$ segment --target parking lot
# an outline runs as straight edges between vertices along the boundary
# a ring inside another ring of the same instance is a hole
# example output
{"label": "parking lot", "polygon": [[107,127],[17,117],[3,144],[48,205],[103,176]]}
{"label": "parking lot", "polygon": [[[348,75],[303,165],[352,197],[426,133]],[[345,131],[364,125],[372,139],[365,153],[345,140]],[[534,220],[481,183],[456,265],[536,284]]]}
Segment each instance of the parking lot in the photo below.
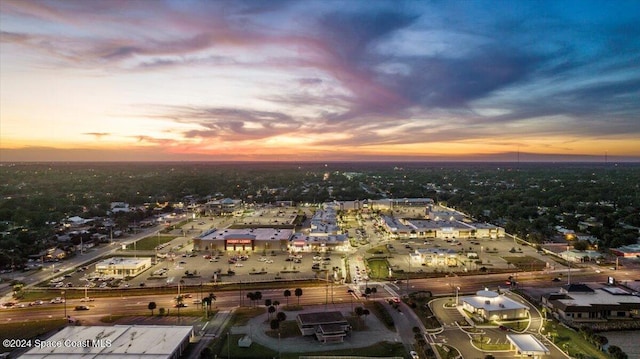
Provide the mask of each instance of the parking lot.
{"label": "parking lot", "polygon": [[[95,265],[78,268],[69,273],[62,273],[47,285],[58,288],[77,287],[102,288],[179,285],[197,285],[201,283],[248,282],[283,280],[297,280],[317,278],[342,280],[346,275],[342,253],[298,253],[296,258],[288,252],[280,250],[268,251],[203,251],[193,252],[193,238],[208,230],[215,228],[225,228],[232,225],[251,225],[259,222],[283,224],[294,219],[297,214],[306,211],[308,216],[312,214],[310,208],[258,208],[237,216],[196,218],[188,221],[180,227],[169,228],[167,235],[173,235],[178,237],[152,251],[133,251],[130,246],[125,250],[119,251],[115,255],[154,257],[152,267],[136,277],[126,281],[110,278],[97,278],[90,280],[95,269]],[[437,272],[444,273],[476,270],[482,267],[503,269],[510,266],[503,257],[522,256],[532,256],[543,260],[547,259],[533,248],[516,244],[510,239],[443,239],[439,238],[402,240],[391,239],[376,225],[374,216],[366,215],[350,222],[349,232],[351,236],[358,236],[368,242],[363,248],[374,255],[385,255],[393,271],[412,272]],[[445,249],[458,253],[456,261],[424,264],[413,254],[420,249]],[[359,261],[352,261],[352,278],[358,280],[366,280],[361,272],[365,268],[359,268],[357,273],[353,267]],[[410,213],[399,212],[393,215],[418,215],[412,208]],[[470,258],[467,253],[477,253],[478,259]],[[156,258],[156,254],[165,258]]]}

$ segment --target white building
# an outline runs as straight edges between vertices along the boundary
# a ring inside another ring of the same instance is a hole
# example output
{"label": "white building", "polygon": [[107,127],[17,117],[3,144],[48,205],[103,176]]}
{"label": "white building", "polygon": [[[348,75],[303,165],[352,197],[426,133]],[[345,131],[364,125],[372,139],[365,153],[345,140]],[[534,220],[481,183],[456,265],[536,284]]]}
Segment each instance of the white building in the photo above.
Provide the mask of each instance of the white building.
{"label": "white building", "polygon": [[477,314],[486,320],[492,321],[527,318],[528,314],[528,307],[505,296],[493,291],[486,290],[482,290],[477,292],[475,296],[467,296],[461,297],[464,309],[472,313]]}
{"label": "white building", "polygon": [[118,278],[134,277],[151,267],[151,258],[147,257],[141,258],[117,257],[113,257],[104,260],[96,264],[96,272],[102,276]]}

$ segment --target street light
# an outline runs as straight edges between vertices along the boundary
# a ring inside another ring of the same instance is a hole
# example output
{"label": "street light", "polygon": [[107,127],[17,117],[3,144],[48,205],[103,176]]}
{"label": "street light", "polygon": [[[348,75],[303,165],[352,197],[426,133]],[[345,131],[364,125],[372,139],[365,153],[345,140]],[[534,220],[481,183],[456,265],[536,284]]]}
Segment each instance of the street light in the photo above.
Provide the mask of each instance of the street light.
{"label": "street light", "polygon": [[458,296],[460,288],[458,285],[456,288],[456,306],[458,306],[459,305]]}
{"label": "street light", "polygon": [[64,298],[63,297],[64,309],[64,319],[68,321],[67,313],[66,300],[66,291],[62,290],[61,293],[62,294]]}

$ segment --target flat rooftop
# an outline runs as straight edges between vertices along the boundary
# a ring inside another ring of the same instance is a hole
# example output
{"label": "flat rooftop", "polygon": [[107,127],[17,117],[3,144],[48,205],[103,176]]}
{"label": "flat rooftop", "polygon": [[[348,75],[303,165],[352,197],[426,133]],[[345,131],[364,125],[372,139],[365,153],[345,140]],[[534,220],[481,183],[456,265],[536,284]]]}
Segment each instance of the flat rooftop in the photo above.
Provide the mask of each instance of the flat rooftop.
{"label": "flat rooftop", "polygon": [[261,228],[236,229],[227,228],[229,229],[221,229],[208,232],[199,237],[202,240],[220,240],[243,237],[246,238],[250,238],[261,241],[272,241],[289,240],[293,233],[292,229]]}
{"label": "flat rooftop", "polygon": [[633,295],[629,292],[621,288],[614,287],[595,289],[593,293],[582,293],[570,292],[565,294],[572,299],[558,299],[558,301],[568,306],[575,306],[586,307],[594,305],[610,305],[633,304],[640,305],[640,297]]}
{"label": "flat rooftop", "polygon": [[331,311],[329,312],[322,312],[302,313],[298,315],[299,320],[302,324],[311,325],[319,324],[330,323],[346,322],[346,320],[341,312],[337,311]]}
{"label": "flat rooftop", "polygon": [[[23,354],[20,358],[51,358],[55,359],[94,358],[127,358],[154,359],[169,358],[191,334],[193,329],[191,326],[139,326],[117,325],[115,326],[70,326],[66,327],[45,341],[49,343],[61,343],[55,346],[43,348],[35,347]],[[86,343],[95,343],[90,346]]]}
{"label": "flat rooftop", "polygon": [[140,264],[145,262],[149,262],[151,259],[148,257],[133,258],[129,257],[111,257],[96,263],[96,266],[110,266],[108,265],[136,266]]}
{"label": "flat rooftop", "polygon": [[507,334],[507,338],[522,354],[527,355],[546,354],[550,354],[549,349],[545,346],[536,338],[530,334]]}

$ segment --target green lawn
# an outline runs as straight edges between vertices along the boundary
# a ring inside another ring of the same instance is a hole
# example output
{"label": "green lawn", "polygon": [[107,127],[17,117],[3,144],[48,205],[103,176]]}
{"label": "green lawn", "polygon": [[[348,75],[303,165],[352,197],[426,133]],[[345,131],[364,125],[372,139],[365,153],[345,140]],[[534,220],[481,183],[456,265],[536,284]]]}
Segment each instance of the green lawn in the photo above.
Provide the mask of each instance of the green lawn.
{"label": "green lawn", "polygon": [[388,262],[386,258],[369,258],[367,261],[367,265],[369,269],[369,276],[372,278],[381,279],[388,278],[389,270],[389,266]]}
{"label": "green lawn", "polygon": [[586,357],[601,359],[610,359],[608,355],[589,343],[578,333],[561,325],[554,321],[548,321],[545,326],[545,333],[553,333],[554,342],[560,349],[566,349],[565,344],[568,348],[572,357],[577,357],[579,352]]}
{"label": "green lawn", "polygon": [[[159,245],[170,242],[178,236],[170,236],[162,235],[160,236],[154,235],[152,236],[146,237],[136,242],[135,248],[136,250],[145,251],[154,250]],[[127,250],[133,250],[135,245],[131,244],[127,246]]]}
{"label": "green lawn", "polygon": [[502,258],[512,266],[519,268],[520,270],[527,271],[543,270],[546,266],[545,262],[533,257],[528,256],[520,257],[515,257],[505,256]]}
{"label": "green lawn", "polygon": [[[296,359],[303,355],[332,356],[336,356],[383,357],[405,357],[407,353],[401,343],[395,343],[381,342],[368,347],[337,350],[327,350],[315,352],[294,353],[282,352],[280,357],[284,359]],[[245,335],[224,335],[216,339],[211,348],[213,354],[220,358],[229,358],[250,359],[254,358],[258,359],[278,357],[278,352],[254,342],[249,348],[239,348],[236,342]],[[319,348],[322,345],[318,344]]]}

